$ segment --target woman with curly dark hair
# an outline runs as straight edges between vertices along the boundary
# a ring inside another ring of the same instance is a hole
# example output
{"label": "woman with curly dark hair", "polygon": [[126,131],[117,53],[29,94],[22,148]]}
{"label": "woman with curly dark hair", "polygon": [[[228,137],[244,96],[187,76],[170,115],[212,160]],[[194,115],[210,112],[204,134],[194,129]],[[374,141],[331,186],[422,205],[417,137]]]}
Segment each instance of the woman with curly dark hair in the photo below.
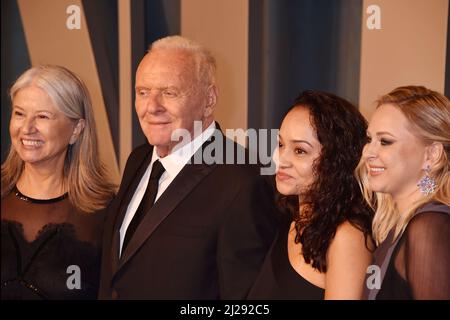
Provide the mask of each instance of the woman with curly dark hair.
{"label": "woman with curly dark hair", "polygon": [[266,258],[258,278],[249,295],[250,299],[361,299],[366,270],[372,259],[371,221],[373,212],[365,202],[354,174],[366,141],[367,122],[355,107],[347,101],[332,94],[316,91],[304,91],[295,101],[283,120],[279,133],[279,145],[273,158],[277,164],[276,185],[279,195],[279,205],[286,213],[282,218],[278,234]]}

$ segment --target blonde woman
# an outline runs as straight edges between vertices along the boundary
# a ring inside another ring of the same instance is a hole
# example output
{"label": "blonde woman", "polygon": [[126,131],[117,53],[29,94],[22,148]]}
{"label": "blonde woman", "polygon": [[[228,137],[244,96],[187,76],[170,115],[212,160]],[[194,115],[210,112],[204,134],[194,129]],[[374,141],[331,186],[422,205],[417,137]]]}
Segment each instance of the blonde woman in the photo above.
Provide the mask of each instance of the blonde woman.
{"label": "blonde woman", "polygon": [[450,101],[441,94],[419,86],[399,87],[379,99],[377,108],[368,126],[368,142],[364,149],[361,163],[358,170],[366,199],[376,210],[373,225],[373,236],[379,246],[375,253],[375,262],[366,281],[366,299],[450,299],[450,174],[449,170],[450,148]]}
{"label": "blonde woman", "polygon": [[21,75],[11,88],[12,111],[9,128],[12,143],[8,157],[1,167],[1,299],[83,299],[96,298],[98,289],[100,246],[104,215],[102,211],[114,194],[114,185],[110,182],[98,156],[96,132],[91,103],[87,89],[81,80],[69,70],[58,66],[40,66],[29,69]]}

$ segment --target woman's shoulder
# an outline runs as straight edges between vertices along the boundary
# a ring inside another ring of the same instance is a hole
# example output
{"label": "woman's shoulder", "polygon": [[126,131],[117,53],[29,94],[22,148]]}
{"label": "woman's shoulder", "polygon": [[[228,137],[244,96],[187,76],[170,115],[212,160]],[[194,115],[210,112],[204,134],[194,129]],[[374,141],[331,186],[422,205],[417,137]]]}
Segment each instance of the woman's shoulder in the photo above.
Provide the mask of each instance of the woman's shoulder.
{"label": "woman's shoulder", "polygon": [[104,221],[106,217],[106,207],[102,209],[91,212],[84,212],[74,207],[73,206],[72,213],[76,220],[83,222],[81,223],[94,224],[102,224]]}
{"label": "woman's shoulder", "polygon": [[332,241],[330,246],[330,250],[336,250],[340,252],[345,252],[349,250],[353,250],[357,248],[365,247],[366,241],[366,236],[364,232],[359,228],[353,224],[349,220],[345,220],[345,221],[338,225],[335,235]]}
{"label": "woman's shoulder", "polygon": [[[401,246],[407,247],[405,259],[411,270],[419,268],[425,268],[427,264],[424,264],[423,261],[431,261],[435,264],[439,264],[449,260],[450,246],[450,216],[447,205],[447,210],[433,210],[422,210],[411,219],[405,229],[401,242]],[[446,209],[442,207],[440,209]]]}
{"label": "woman's shoulder", "polygon": [[364,236],[364,232],[358,227],[350,221],[346,220],[339,224],[336,230],[336,234],[335,237],[338,237],[343,240],[351,240],[355,238],[355,237],[360,238],[358,237]]}
{"label": "woman's shoulder", "polygon": [[442,202],[433,201],[424,204],[417,209],[416,212],[406,226],[405,233],[421,234],[426,231],[431,229],[438,228],[443,224],[445,225],[450,219],[450,207]]}
{"label": "woman's shoulder", "polygon": [[426,234],[435,233],[443,228],[448,230],[450,233],[450,208],[449,206],[439,202],[431,202],[426,204],[417,210],[416,214],[412,217],[407,226],[405,232],[408,236],[408,238],[413,237],[419,237]]}
{"label": "woman's shoulder", "polygon": [[74,208],[71,215],[67,221],[67,225],[69,225],[74,229],[79,240],[86,241],[92,243],[99,243],[101,239],[103,231],[105,221],[106,217],[106,213],[104,209],[91,212],[87,213],[81,211]]}
{"label": "woman's shoulder", "polygon": [[416,211],[416,215],[423,213],[436,212],[450,214],[450,206],[444,203],[437,201],[430,201],[420,206]]}
{"label": "woman's shoulder", "polygon": [[441,203],[434,202],[432,203],[428,203],[420,207],[408,223],[402,236],[402,242],[410,248],[409,252],[422,255],[422,251],[434,250],[433,248],[439,247],[444,243],[450,243],[450,207]]}

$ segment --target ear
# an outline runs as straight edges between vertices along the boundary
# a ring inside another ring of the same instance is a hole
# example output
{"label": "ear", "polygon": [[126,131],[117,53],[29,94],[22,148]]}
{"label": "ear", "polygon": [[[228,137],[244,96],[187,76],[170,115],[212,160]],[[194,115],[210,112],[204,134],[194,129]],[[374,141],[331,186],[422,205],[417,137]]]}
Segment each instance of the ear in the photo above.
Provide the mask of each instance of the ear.
{"label": "ear", "polygon": [[432,167],[438,162],[441,157],[444,150],[443,144],[439,142],[433,142],[433,143],[426,147],[425,154],[424,169],[428,166]]}
{"label": "ear", "polygon": [[206,95],[206,105],[204,110],[204,114],[203,114],[205,118],[210,117],[213,113],[217,102],[218,94],[218,89],[216,85],[212,84],[207,88]]}
{"label": "ear", "polygon": [[85,120],[83,119],[79,119],[73,130],[73,132],[69,142],[71,145],[75,143],[80,135],[84,129],[85,125]]}

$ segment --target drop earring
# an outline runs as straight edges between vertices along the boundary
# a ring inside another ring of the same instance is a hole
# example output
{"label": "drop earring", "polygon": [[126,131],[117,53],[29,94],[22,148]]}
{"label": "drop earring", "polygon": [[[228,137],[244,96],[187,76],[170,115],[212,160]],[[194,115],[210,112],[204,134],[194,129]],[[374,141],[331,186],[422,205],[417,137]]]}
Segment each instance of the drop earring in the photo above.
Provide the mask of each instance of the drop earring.
{"label": "drop earring", "polygon": [[425,176],[419,181],[418,185],[420,192],[426,196],[427,196],[435,192],[436,186],[437,188],[436,181],[429,175],[431,170],[430,166],[428,165],[425,170]]}

